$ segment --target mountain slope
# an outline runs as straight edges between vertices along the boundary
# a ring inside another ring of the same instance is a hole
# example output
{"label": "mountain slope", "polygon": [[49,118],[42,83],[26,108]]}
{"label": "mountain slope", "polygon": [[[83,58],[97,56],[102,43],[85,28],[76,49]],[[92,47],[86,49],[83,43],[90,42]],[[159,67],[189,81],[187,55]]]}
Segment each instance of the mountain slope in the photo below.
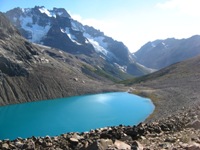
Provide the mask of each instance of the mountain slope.
{"label": "mountain slope", "polygon": [[[109,66],[113,72],[117,72],[117,70],[126,73],[136,76],[140,76],[152,72],[152,70],[145,67],[137,63],[133,58],[127,47],[121,42],[116,41],[111,38],[107,36],[102,32],[93,28],[94,27],[84,26],[80,23],[72,19],[65,9],[59,8],[55,8],[52,10],[48,10],[43,7],[37,7],[31,8],[22,9],[20,8],[16,8],[5,13],[7,17],[16,27],[25,38],[32,42],[60,49],[62,50],[78,56],[83,55],[90,57],[89,59],[94,58],[95,60],[102,59],[106,65],[102,65],[101,61],[95,61],[100,63],[94,64],[90,63],[91,65],[96,66],[101,66],[102,70],[105,70]],[[117,77],[111,70],[110,75]],[[118,77],[122,79],[124,77]]]}
{"label": "mountain slope", "polygon": [[200,37],[198,34],[187,39],[183,39],[179,40],[177,39],[171,38],[164,40],[158,40],[151,42],[149,42],[143,46],[134,54],[138,62],[146,66],[151,68],[160,69],[168,66],[174,63],[178,62],[191,58],[200,54]]}
{"label": "mountain slope", "polygon": [[144,96],[147,96],[151,98],[156,106],[156,116],[153,117],[157,118],[170,115],[171,114],[173,114],[178,111],[181,111],[195,105],[200,102],[200,92],[199,94],[200,86],[200,72],[199,68],[200,64],[200,56],[196,56],[196,57],[172,65],[166,68],[160,70],[156,72],[136,79],[125,81],[125,83],[133,88],[133,92],[140,94]]}
{"label": "mountain slope", "polygon": [[114,91],[118,89],[114,86],[111,86],[112,82],[101,76],[96,73],[89,70],[87,74],[83,74],[83,70],[86,66],[94,69],[91,65],[87,64],[74,56],[58,50],[49,47],[32,44],[23,38],[19,33],[9,22],[1,12],[0,14],[0,105],[3,105],[17,103],[31,101],[56,98],[89,93],[93,93],[109,91]]}

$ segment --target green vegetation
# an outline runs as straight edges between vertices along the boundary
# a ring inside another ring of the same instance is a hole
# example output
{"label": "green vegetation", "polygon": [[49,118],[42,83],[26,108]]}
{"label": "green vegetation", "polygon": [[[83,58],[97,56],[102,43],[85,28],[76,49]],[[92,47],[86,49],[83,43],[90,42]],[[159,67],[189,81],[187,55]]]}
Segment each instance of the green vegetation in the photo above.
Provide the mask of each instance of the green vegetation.
{"label": "green vegetation", "polygon": [[159,80],[157,79],[163,76],[168,75],[168,76],[170,75],[170,71],[174,69],[176,67],[172,66],[170,68],[166,68],[154,73],[150,74],[135,78],[124,80],[125,81],[120,81],[120,83],[125,85],[128,86],[138,83],[140,83],[156,79]]}
{"label": "green vegetation", "polygon": [[134,78],[121,81],[119,83],[123,84],[127,86],[134,85],[132,84],[140,83],[146,81],[149,77],[150,76],[146,75],[145,76]]}
{"label": "green vegetation", "polygon": [[119,80],[106,72],[103,70],[99,68],[96,68],[95,73],[99,75],[100,76],[104,77],[114,82],[118,82]]}
{"label": "green vegetation", "polygon": [[111,67],[112,66],[108,66],[108,65],[101,68],[99,67],[94,67],[89,65],[83,64],[82,63],[82,68],[84,73],[91,76],[92,74],[92,73],[97,75],[108,79],[116,83],[119,83],[121,80],[133,78],[131,77],[134,77],[128,74],[124,73],[123,72]]}

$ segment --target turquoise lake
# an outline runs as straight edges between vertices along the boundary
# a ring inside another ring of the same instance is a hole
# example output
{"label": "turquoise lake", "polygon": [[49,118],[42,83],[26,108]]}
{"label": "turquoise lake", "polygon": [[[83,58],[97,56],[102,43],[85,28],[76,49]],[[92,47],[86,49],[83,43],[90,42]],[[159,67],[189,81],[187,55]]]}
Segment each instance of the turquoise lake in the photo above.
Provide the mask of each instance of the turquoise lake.
{"label": "turquoise lake", "polygon": [[54,136],[69,132],[79,132],[88,131],[92,129],[99,128],[107,126],[114,126],[122,124],[125,125],[136,125],[147,118],[154,110],[154,106],[150,99],[145,98],[124,92],[116,92],[112,93],[98,94],[93,95],[79,96],[50,100],[35,102],[4,106],[0,106],[0,139],[14,139],[19,137],[25,138],[33,136]]}

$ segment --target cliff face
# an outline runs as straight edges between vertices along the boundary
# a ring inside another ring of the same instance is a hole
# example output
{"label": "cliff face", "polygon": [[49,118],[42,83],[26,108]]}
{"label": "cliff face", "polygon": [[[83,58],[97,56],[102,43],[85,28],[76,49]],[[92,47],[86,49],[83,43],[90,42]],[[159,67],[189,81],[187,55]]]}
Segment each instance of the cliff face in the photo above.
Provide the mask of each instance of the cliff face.
{"label": "cliff face", "polygon": [[[0,105],[10,104],[24,102],[38,100],[49,99],[89,93],[93,93],[116,90],[117,88],[108,86],[103,86],[104,82],[110,83],[108,80],[94,73],[94,68],[72,55],[59,50],[43,46],[32,44],[23,38],[11,24],[7,20],[1,13],[0,15],[0,73]],[[87,70],[87,74],[82,72],[87,68],[92,68]]]}

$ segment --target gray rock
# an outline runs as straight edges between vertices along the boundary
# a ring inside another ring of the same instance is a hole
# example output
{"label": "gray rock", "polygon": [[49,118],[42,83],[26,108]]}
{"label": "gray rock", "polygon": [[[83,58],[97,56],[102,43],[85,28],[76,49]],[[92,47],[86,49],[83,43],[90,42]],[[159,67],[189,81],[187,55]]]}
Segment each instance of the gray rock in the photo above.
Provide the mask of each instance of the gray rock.
{"label": "gray rock", "polygon": [[72,138],[79,140],[84,139],[84,137],[82,136],[80,136],[76,133],[75,132],[72,136]]}
{"label": "gray rock", "polygon": [[137,141],[134,141],[132,144],[132,149],[137,150],[143,150],[143,148],[144,148],[142,144]]}
{"label": "gray rock", "polygon": [[77,81],[78,81],[78,78],[75,78],[72,80]]}
{"label": "gray rock", "polygon": [[114,149],[114,146],[112,140],[108,139],[102,139],[98,140],[92,144],[88,146],[86,150],[103,150],[112,149],[110,148]]}
{"label": "gray rock", "polygon": [[80,143],[79,142],[79,140],[75,138],[70,138],[70,142],[76,144]]}
{"label": "gray rock", "polygon": [[2,149],[4,149],[8,150],[9,149],[9,145],[7,143],[3,143],[5,144],[2,144]]}
{"label": "gray rock", "polygon": [[132,137],[130,136],[124,136],[126,137],[122,137],[120,140],[125,142],[126,141],[132,141]]}
{"label": "gray rock", "polygon": [[131,149],[131,148],[132,147],[124,142],[117,140],[114,142],[114,146],[118,149],[128,150]]}
{"label": "gray rock", "polygon": [[168,137],[165,139],[165,142],[173,143],[176,142],[177,139],[176,138]]}
{"label": "gray rock", "polygon": [[27,145],[28,146],[27,149],[35,149],[35,141],[34,143],[32,139],[29,139]]}
{"label": "gray rock", "polygon": [[200,129],[200,121],[197,119],[192,122],[186,125],[186,127],[191,128],[193,128],[197,130]]}
{"label": "gray rock", "polygon": [[200,150],[200,144],[194,143],[191,144],[184,149],[188,150]]}
{"label": "gray rock", "polygon": [[24,144],[20,141],[16,141],[18,142],[15,142],[15,144],[18,148],[22,148]]}

